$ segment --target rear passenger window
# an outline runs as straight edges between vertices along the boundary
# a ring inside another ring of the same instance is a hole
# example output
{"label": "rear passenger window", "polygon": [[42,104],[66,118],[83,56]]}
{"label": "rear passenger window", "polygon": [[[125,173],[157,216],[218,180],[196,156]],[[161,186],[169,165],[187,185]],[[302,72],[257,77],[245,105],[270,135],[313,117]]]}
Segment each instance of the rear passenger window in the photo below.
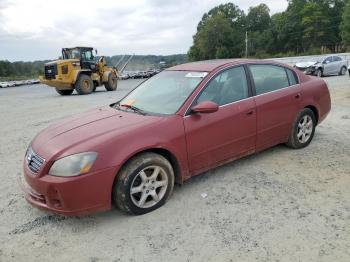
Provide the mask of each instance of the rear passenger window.
{"label": "rear passenger window", "polygon": [[254,82],[257,96],[258,95],[266,93],[284,88],[289,86],[289,82],[287,74],[285,68],[277,66],[271,65],[251,65],[250,68]]}
{"label": "rear passenger window", "polygon": [[289,82],[291,86],[294,85],[298,84],[298,80],[296,74],[291,70],[290,69],[286,69],[288,75],[289,81]]}
{"label": "rear passenger window", "polygon": [[334,56],[333,59],[334,62],[338,62],[343,60],[340,58],[340,57]]}

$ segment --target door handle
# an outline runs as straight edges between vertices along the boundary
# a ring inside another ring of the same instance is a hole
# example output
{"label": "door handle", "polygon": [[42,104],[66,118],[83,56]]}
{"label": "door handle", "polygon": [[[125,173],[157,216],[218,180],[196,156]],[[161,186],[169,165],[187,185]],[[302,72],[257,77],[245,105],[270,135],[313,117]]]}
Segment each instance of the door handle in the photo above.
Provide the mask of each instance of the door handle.
{"label": "door handle", "polygon": [[299,93],[295,95],[295,98],[298,99],[301,97],[301,94]]}

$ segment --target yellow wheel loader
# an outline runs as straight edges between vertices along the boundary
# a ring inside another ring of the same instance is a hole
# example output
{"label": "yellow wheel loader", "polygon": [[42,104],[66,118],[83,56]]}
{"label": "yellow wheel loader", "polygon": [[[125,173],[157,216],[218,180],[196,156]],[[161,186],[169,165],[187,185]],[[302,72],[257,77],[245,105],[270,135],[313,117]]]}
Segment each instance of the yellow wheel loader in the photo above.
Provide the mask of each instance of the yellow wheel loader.
{"label": "yellow wheel loader", "polygon": [[[114,67],[107,67],[105,57],[101,56],[97,60],[94,56],[92,47],[76,47],[72,48],[62,48],[62,57],[58,60],[45,64],[45,76],[39,76],[41,83],[54,87],[59,95],[71,95],[75,89],[79,95],[84,95],[89,94],[95,91],[98,86],[104,85],[107,91],[115,91],[117,88],[117,84],[118,74],[117,65]],[[123,70],[132,57],[130,57],[122,69]],[[97,56],[97,52],[95,49],[95,53]]]}

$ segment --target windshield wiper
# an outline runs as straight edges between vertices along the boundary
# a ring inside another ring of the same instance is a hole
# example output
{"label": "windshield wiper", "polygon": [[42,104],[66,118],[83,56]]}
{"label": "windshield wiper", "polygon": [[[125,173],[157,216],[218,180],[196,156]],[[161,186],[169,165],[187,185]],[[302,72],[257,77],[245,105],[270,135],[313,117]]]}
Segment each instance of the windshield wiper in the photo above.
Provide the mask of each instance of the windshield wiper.
{"label": "windshield wiper", "polygon": [[117,107],[118,105],[120,109],[120,107],[125,107],[132,110],[137,113],[141,114],[142,115],[146,115],[148,114],[144,111],[143,110],[131,105],[125,104],[120,105],[118,102]]}

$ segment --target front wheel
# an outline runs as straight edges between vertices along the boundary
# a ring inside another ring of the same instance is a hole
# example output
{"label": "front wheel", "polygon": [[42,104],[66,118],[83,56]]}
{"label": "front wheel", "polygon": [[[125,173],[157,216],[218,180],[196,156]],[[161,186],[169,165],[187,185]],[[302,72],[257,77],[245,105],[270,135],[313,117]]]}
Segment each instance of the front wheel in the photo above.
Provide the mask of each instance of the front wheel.
{"label": "front wheel", "polygon": [[293,125],[287,144],[290,147],[296,149],[300,149],[305,147],[309,145],[311,142],[313,138],[315,131],[316,123],[316,119],[314,114],[312,110],[305,108],[304,110],[299,113]]}
{"label": "front wheel", "polygon": [[74,90],[73,89],[69,90],[60,90],[56,88],[57,89],[55,89],[57,93],[63,96],[67,96],[72,94]]}
{"label": "front wheel", "polygon": [[317,69],[316,72],[315,72],[317,77],[323,77],[323,73],[321,69]]}
{"label": "front wheel", "polygon": [[78,81],[75,84],[75,88],[79,95],[83,95],[90,94],[93,92],[94,86],[93,82],[90,76],[89,75],[81,74],[79,77]]}
{"label": "front wheel", "polygon": [[150,212],[162,206],[168,199],[172,192],[174,184],[174,171],[169,161],[162,156],[154,153],[144,153],[130,160],[121,170],[118,175],[114,184],[113,191],[113,202],[122,210],[132,214],[139,215]]}

